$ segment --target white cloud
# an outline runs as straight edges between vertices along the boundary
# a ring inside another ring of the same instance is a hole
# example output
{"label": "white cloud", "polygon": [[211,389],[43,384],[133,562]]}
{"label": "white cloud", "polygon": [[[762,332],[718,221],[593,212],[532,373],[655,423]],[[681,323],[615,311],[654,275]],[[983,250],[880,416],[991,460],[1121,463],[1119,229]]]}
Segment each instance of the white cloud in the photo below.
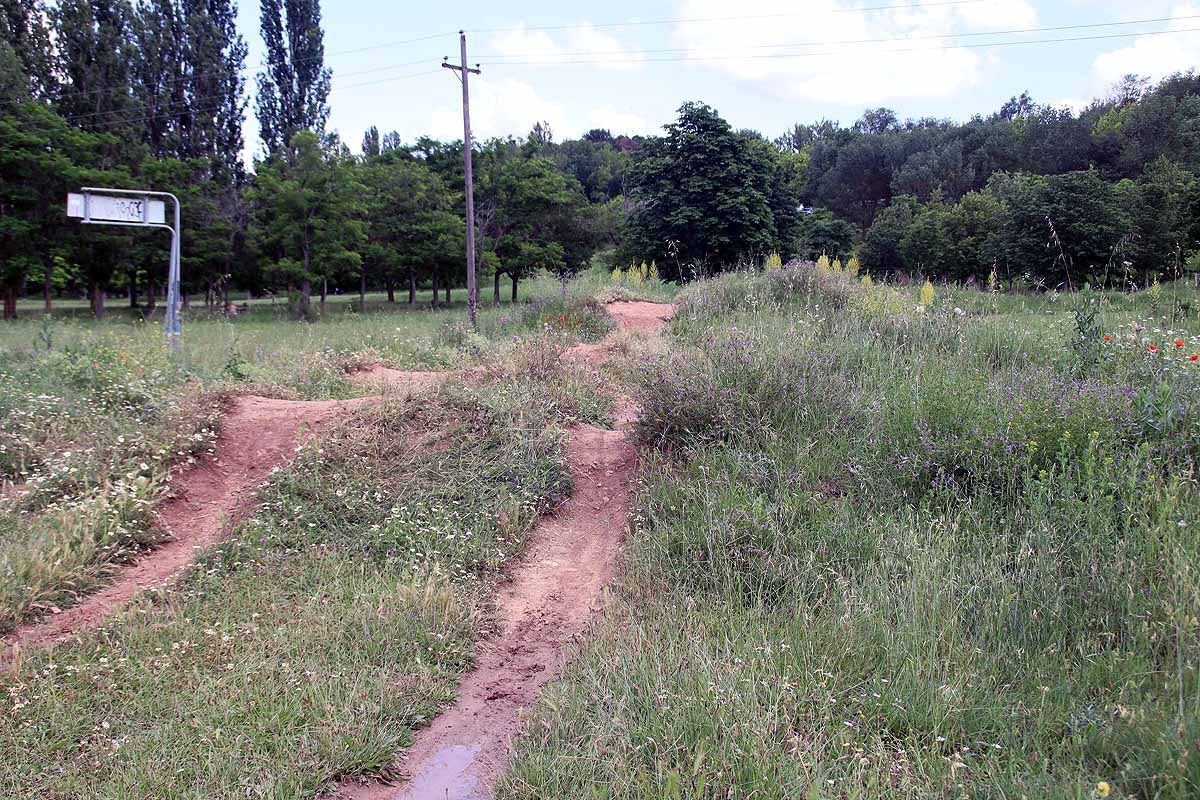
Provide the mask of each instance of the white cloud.
{"label": "white cloud", "polygon": [[[539,121],[547,121],[556,133],[566,128],[566,116],[559,105],[541,96],[531,84],[514,78],[488,78],[486,74],[471,79],[471,118],[473,135],[479,139],[510,135],[522,137]],[[431,121],[432,135],[447,139],[462,138],[462,112],[456,108],[435,110]]]}
{"label": "white cloud", "polygon": [[1200,20],[1180,17],[1200,15],[1200,6],[1187,3],[1175,5],[1171,12],[1172,20],[1167,29],[1187,32],[1153,36],[1138,36],[1130,45],[1101,54],[1093,61],[1093,72],[1096,78],[1106,86],[1114,83],[1126,74],[1134,73],[1153,78],[1160,78],[1173,72],[1194,68],[1200,60],[1200,31],[1190,30],[1200,28]]}
{"label": "white cloud", "polygon": [[556,33],[557,39],[544,31],[530,30],[524,25],[496,34],[489,42],[500,60],[512,62],[527,62],[531,65],[550,65],[555,62],[582,60],[599,69],[632,70],[641,68],[642,53],[639,49],[625,46],[615,37],[599,30],[590,23],[584,22]]}
{"label": "white cloud", "polygon": [[1062,98],[1048,102],[1048,105],[1054,108],[1068,108],[1072,111],[1077,114],[1088,108],[1092,101],[1087,99],[1075,98]]}
{"label": "white cloud", "polygon": [[[795,0],[744,0],[737,7],[741,18],[717,23],[700,21],[677,24],[672,38],[688,52],[690,58],[763,87],[772,94],[789,99],[801,98],[854,105],[872,104],[902,98],[950,96],[976,85],[985,62],[985,51],[956,47],[939,47],[943,40],[927,38],[951,34],[1031,26],[1038,18],[1028,0],[1002,0],[957,6],[923,5],[858,14],[849,0],[811,0],[803,4],[804,14],[797,14]],[[683,0],[677,14],[684,18],[729,17],[730,6],[723,0]]]}
{"label": "white cloud", "polygon": [[[565,106],[543,97],[530,83],[514,78],[486,78],[486,75],[472,78],[471,109],[473,135],[480,140],[511,135],[521,139],[540,121],[548,122],[557,141],[578,137],[592,128],[607,128],[615,134],[653,133],[656,126],[637,113],[611,105],[596,105],[585,100]],[[431,119],[431,136],[447,140],[460,139],[462,135],[462,116],[456,106],[434,110]]]}

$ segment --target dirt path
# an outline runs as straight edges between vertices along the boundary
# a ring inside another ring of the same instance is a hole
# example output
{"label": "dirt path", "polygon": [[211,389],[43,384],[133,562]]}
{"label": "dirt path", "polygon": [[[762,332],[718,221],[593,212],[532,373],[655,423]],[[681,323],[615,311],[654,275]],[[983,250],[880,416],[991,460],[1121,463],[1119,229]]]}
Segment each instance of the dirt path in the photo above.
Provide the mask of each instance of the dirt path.
{"label": "dirt path", "polygon": [[[111,584],[55,615],[20,627],[0,641],[0,664],[19,662],[21,652],[50,646],[98,626],[138,593],[168,584],[193,563],[200,553],[218,543],[231,523],[252,508],[254,492],[276,467],[288,463],[302,439],[336,417],[362,405],[379,401],[378,396],[341,401],[291,401],[247,395],[236,398],[224,417],[213,455],[200,460],[196,466],[177,475],[170,483],[174,494],[157,509],[158,523],[171,534],[171,540],[141,555],[136,562],[119,568]],[[413,389],[430,384],[433,373],[415,373],[408,377],[398,370],[388,370],[387,384]]]}
{"label": "dirt path", "polygon": [[[573,494],[557,511],[540,522],[530,534],[528,548],[496,595],[497,636],[480,644],[477,664],[460,682],[458,700],[418,734],[402,765],[409,778],[403,786],[347,782],[332,796],[338,800],[487,800],[506,766],[512,742],[522,727],[522,712],[533,706],[546,683],[559,673],[567,657],[566,646],[585,631],[617,566],[637,465],[637,452],[626,432],[636,420],[637,408],[624,397],[618,404],[618,431],[608,431],[582,424],[571,429],[567,458],[574,486]],[[671,306],[647,303],[614,303],[607,306],[622,330],[658,331],[670,317]]]}

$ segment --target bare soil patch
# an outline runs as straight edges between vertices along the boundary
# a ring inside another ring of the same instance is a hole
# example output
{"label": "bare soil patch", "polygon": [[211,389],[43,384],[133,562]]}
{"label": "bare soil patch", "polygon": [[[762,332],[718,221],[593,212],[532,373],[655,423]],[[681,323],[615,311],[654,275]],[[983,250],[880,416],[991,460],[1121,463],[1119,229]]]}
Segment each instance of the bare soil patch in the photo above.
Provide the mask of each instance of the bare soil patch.
{"label": "bare soil patch", "polygon": [[[95,628],[138,593],[163,586],[179,576],[205,550],[218,543],[230,524],[252,510],[255,491],[274,469],[289,463],[299,443],[336,417],[362,405],[378,402],[379,397],[323,401],[294,401],[247,395],[235,398],[225,415],[213,454],[199,460],[195,466],[179,473],[171,482],[172,495],[157,509],[158,522],[171,536],[171,540],[143,554],[135,563],[119,568],[112,583],[77,604],[47,618],[20,627],[0,642],[0,663],[16,663],[22,651],[51,646],[81,632]],[[437,373],[410,373],[379,367],[363,374],[392,386],[418,390],[441,378]]]}
{"label": "bare soil patch", "polygon": [[[570,499],[533,529],[524,555],[510,570],[495,599],[498,634],[479,645],[478,664],[461,680],[458,700],[418,734],[400,766],[407,780],[404,784],[344,782],[332,796],[338,800],[487,800],[507,764],[512,742],[522,729],[522,712],[534,705],[546,683],[559,674],[568,657],[568,645],[584,633],[593,615],[603,607],[603,592],[617,568],[637,467],[637,452],[628,433],[638,418],[637,406],[624,396],[617,403],[617,431],[608,431],[585,425],[571,427],[567,458],[574,486]],[[639,302],[616,302],[607,306],[622,330],[659,331],[674,311],[670,305]],[[597,366],[604,361],[605,344],[572,347],[563,355]]]}
{"label": "bare soil patch", "polygon": [[532,531],[525,556],[514,566],[495,598],[499,634],[482,644],[476,667],[461,680],[459,700],[419,733],[402,766],[408,780],[404,786],[346,783],[334,796],[342,800],[381,800],[385,798],[486,798],[505,767],[511,742],[521,729],[521,711],[534,704],[544,685],[558,674],[566,660],[566,646],[585,630],[592,616],[602,605],[602,589],[611,581],[619,556],[637,463],[636,450],[623,433],[584,425],[571,428],[568,461],[574,484],[574,494]]}

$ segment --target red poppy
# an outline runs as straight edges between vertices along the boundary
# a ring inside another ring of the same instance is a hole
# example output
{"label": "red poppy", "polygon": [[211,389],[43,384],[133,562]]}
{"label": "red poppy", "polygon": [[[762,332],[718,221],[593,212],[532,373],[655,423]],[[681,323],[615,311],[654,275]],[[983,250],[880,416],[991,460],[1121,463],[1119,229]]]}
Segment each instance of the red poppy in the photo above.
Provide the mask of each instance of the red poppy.
{"label": "red poppy", "polygon": [[1196,361],[1200,361],[1200,355],[1194,354],[1189,357],[1189,360],[1194,362]]}
{"label": "red poppy", "polygon": [[1112,340],[1112,336],[1110,335],[1104,335],[1103,339],[1107,342]]}
{"label": "red poppy", "polygon": [[1185,343],[1181,340],[1176,340],[1174,343],[1176,348],[1183,348]]}
{"label": "red poppy", "polygon": [[1155,353],[1159,351],[1159,347],[1156,345],[1149,345],[1149,348],[1148,348],[1150,352]]}

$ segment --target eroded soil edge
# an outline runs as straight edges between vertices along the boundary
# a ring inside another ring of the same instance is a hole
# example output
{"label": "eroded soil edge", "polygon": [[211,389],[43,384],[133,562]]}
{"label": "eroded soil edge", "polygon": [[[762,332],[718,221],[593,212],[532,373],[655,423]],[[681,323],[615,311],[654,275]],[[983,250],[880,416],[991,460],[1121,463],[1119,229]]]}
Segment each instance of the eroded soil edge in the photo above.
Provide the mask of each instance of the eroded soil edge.
{"label": "eroded soil edge", "polygon": [[[495,598],[499,634],[480,644],[476,665],[460,682],[458,700],[417,735],[413,746],[406,753],[402,768],[408,780],[401,786],[378,783],[345,782],[332,797],[341,800],[486,800],[506,767],[512,742],[521,730],[523,712],[534,704],[545,685],[562,670],[567,654],[567,645],[584,632],[593,614],[600,609],[604,587],[611,581],[618,562],[637,469],[637,451],[627,431],[636,419],[636,409],[627,398],[618,402],[618,431],[607,431],[583,424],[570,429],[567,459],[575,490],[568,500],[532,530],[524,556],[513,566]],[[656,332],[670,319],[671,306],[642,302],[609,304],[608,309],[622,330]],[[582,345],[572,349],[588,356],[601,352],[600,345]]]}

